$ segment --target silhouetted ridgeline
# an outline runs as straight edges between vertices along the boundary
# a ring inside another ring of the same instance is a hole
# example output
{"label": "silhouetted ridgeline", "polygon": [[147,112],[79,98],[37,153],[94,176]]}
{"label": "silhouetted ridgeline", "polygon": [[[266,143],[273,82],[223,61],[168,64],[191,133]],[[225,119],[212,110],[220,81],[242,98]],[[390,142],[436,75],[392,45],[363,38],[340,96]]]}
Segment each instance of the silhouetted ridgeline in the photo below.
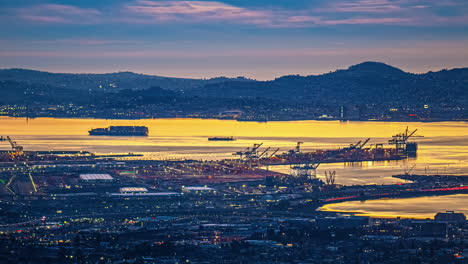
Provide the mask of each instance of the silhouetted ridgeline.
{"label": "silhouetted ridgeline", "polygon": [[240,97],[247,98],[264,97],[269,98],[291,100],[302,100],[333,103],[349,103],[360,104],[388,102],[417,103],[466,103],[468,98],[468,68],[448,70],[418,74],[407,73],[383,63],[367,62],[353,66],[348,69],[317,76],[285,76],[272,81],[226,82],[214,84],[209,84],[199,89],[190,90],[189,94],[202,96],[219,97],[219,96],[236,98]]}
{"label": "silhouetted ridgeline", "polygon": [[60,74],[18,69],[0,70],[0,90],[5,96],[0,97],[0,103],[23,103],[26,99],[38,102],[48,102],[75,101],[92,100],[102,96],[107,96],[119,101],[138,98],[140,102],[147,103],[164,99],[182,97],[189,99],[194,97],[252,99],[261,98],[282,101],[298,101],[315,102],[323,104],[354,104],[393,103],[403,104],[440,103],[465,106],[468,101],[468,68],[445,70],[423,74],[412,74],[382,63],[372,62],[366,62],[351,67],[345,70],[340,70],[326,74],[314,76],[286,76],[270,81],[258,81],[241,78],[231,79],[222,77],[207,80],[197,79],[186,79],[144,75],[127,72],[104,74]]}
{"label": "silhouetted ridgeline", "polygon": [[246,79],[240,78],[230,79],[232,78],[221,77],[210,79],[194,79],[166,77],[139,74],[130,72],[123,72],[103,74],[81,74],[53,73],[22,69],[5,69],[0,71],[0,81],[16,81],[28,84],[40,84],[53,86],[58,88],[77,89],[77,90],[86,89],[112,91],[127,89],[146,89],[155,86],[170,90],[183,90],[200,87],[212,83],[216,83],[231,80],[241,81]]}

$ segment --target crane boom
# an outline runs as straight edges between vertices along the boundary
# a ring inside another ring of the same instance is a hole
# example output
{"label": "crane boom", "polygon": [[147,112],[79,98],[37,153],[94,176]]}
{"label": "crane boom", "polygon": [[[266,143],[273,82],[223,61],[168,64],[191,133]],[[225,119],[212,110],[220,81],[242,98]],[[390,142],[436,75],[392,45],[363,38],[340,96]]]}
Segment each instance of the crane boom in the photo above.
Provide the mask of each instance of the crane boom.
{"label": "crane boom", "polygon": [[359,146],[357,148],[361,149],[369,142],[371,138],[369,138],[366,140]]}
{"label": "crane boom", "polygon": [[271,147],[269,147],[261,153],[258,157],[259,158],[260,158],[265,155],[268,150],[270,150]]}
{"label": "crane boom", "polygon": [[253,149],[252,147],[252,152],[254,152],[258,150],[258,148],[259,148],[264,144],[262,143],[258,144],[254,144]]}
{"label": "crane boom", "polygon": [[415,134],[418,129],[416,129],[408,135],[408,129],[407,127],[407,132],[405,138],[405,140],[407,140],[412,136]]}
{"label": "crane boom", "polygon": [[12,148],[12,150],[17,151],[15,152],[21,153],[23,151],[23,147],[18,145],[15,140],[14,142],[10,137],[11,136],[7,136],[6,139],[7,140],[8,140]]}
{"label": "crane boom", "polygon": [[274,156],[280,149],[281,148],[277,148],[269,157],[270,158]]}

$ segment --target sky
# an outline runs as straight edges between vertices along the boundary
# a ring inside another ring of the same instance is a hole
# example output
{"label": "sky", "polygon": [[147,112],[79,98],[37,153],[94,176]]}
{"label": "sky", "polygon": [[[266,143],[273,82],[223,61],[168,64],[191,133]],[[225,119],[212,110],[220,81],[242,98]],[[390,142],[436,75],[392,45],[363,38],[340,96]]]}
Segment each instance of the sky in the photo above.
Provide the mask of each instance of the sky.
{"label": "sky", "polygon": [[307,75],[324,73],[347,67],[365,61],[385,62],[406,71],[419,73],[449,68],[468,67],[468,0],[221,0],[217,1],[141,0],[0,0],[0,68],[24,68],[56,72],[97,73],[127,71],[164,76],[203,78],[222,76],[234,77],[243,76],[254,79],[265,80],[291,74]]}

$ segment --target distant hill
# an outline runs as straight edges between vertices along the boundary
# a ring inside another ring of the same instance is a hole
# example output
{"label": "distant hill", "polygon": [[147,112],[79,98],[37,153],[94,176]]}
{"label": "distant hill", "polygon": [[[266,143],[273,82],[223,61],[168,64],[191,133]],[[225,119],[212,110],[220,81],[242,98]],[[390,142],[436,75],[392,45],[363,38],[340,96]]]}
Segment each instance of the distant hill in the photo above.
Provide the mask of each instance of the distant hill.
{"label": "distant hill", "polygon": [[189,91],[187,95],[208,97],[243,98],[267,98],[285,100],[299,100],[315,102],[321,102],[325,104],[338,103],[352,103],[361,104],[370,103],[399,102],[407,104],[416,103],[434,103],[432,102],[466,104],[468,100],[468,68],[445,70],[423,74],[408,73],[383,63],[373,62],[365,62],[345,69],[321,75],[300,76],[296,75],[286,76],[270,81],[256,81],[234,82],[230,81],[219,83],[208,84],[199,89]]}
{"label": "distant hill", "polygon": [[78,102],[86,99],[91,100],[90,96],[98,100],[99,96],[110,93],[116,93],[111,97],[123,103],[128,98],[138,98],[139,102],[149,103],[154,100],[162,101],[166,98],[184,97],[188,99],[195,97],[201,98],[244,99],[272,99],[277,101],[318,103],[326,105],[345,104],[377,104],[388,103],[415,104],[438,103],[463,106],[468,105],[468,68],[445,70],[420,74],[408,73],[386,64],[377,62],[365,62],[345,69],[321,75],[300,76],[296,75],[285,76],[269,81],[258,81],[241,78],[230,78],[222,77],[210,79],[186,79],[145,75],[128,72],[101,74],[62,74],[20,69],[0,70],[0,91],[4,96],[0,98],[0,103],[24,102],[28,100],[52,102]]}
{"label": "distant hill", "polygon": [[191,89],[214,83],[229,81],[243,81],[248,80],[241,77],[233,79],[222,77],[211,79],[197,79],[177,78],[146,75],[129,72],[123,72],[103,74],[83,74],[53,73],[23,69],[4,69],[0,71],[0,81],[8,81],[21,82],[27,84],[36,84],[52,86],[60,88],[83,90],[94,90],[113,91],[127,89],[131,89],[135,90],[146,89],[152,87],[159,87],[170,90],[182,90]]}

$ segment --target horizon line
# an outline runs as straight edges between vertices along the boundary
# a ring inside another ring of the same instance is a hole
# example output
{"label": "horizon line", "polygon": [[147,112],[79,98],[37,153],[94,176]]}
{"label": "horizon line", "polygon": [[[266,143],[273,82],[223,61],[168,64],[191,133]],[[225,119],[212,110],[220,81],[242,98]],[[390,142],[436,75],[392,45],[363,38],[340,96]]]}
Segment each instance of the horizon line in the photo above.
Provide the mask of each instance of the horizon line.
{"label": "horizon line", "polygon": [[7,68],[0,68],[0,71],[11,70],[19,70],[32,71],[53,74],[71,74],[94,75],[116,74],[125,73],[130,73],[140,75],[150,76],[154,77],[171,78],[184,79],[203,80],[207,80],[219,78],[227,78],[231,79],[242,78],[249,80],[258,81],[272,81],[283,77],[292,76],[307,77],[316,76],[320,76],[332,73],[343,70],[347,70],[352,67],[366,63],[372,63],[381,64],[403,71],[404,73],[411,74],[419,75],[426,74],[433,72],[440,72],[446,70],[451,70],[464,69],[468,68],[468,66],[460,67],[445,68],[441,68],[435,71],[433,70],[423,71],[417,72],[404,70],[400,68],[384,62],[374,61],[364,61],[359,63],[350,65],[350,66],[343,68],[338,68],[331,70],[320,72],[313,73],[305,75],[299,74],[293,74],[295,73],[280,75],[277,77],[266,79],[260,79],[241,75],[237,76],[218,75],[211,77],[191,77],[175,76],[159,75],[152,73],[146,72],[140,72],[129,70],[122,70],[102,72],[97,71],[95,72],[88,72],[82,71],[72,72],[66,71],[45,70],[26,68],[17,67]]}

